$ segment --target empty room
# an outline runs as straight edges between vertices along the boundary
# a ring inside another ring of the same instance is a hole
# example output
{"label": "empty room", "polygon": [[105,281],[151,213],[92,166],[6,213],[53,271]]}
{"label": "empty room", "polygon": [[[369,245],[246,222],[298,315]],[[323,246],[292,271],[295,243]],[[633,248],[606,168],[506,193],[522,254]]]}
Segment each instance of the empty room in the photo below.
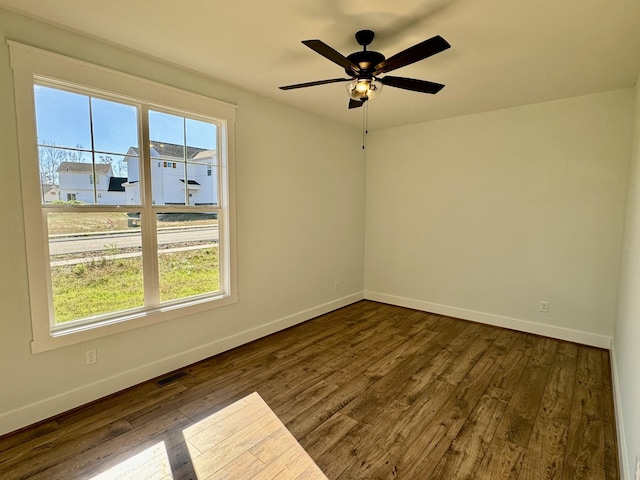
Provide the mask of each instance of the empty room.
{"label": "empty room", "polygon": [[416,0],[356,2],[291,0],[281,2],[0,0],[0,131],[2,187],[0,353],[0,478],[5,479],[447,479],[640,479],[640,131],[640,1]]}

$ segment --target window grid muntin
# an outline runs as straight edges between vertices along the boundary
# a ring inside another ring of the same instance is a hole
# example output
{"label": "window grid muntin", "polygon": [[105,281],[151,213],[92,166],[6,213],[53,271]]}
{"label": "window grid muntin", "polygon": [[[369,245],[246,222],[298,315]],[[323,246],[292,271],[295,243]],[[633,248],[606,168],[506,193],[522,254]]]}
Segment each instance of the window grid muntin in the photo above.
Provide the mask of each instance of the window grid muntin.
{"label": "window grid muntin", "polygon": [[[34,84],[63,90],[88,96],[90,115],[91,149],[83,148],[69,148],[37,143],[37,147],[59,148],[90,154],[92,159],[92,176],[96,179],[95,154],[107,154],[116,155],[115,152],[93,150],[93,138],[92,97],[136,107],[138,114],[138,158],[140,173],[139,181],[146,194],[140,196],[141,205],[109,205],[97,203],[97,181],[92,182],[94,198],[94,204],[76,205],[42,205],[44,231],[48,232],[46,216],[48,212],[70,211],[97,212],[140,212],[141,224],[144,292],[144,306],[65,322],[56,325],[53,304],[53,292],[50,262],[46,262],[49,305],[49,325],[52,333],[111,323],[133,318],[150,309],[178,305],[224,296],[229,290],[225,261],[219,261],[219,290],[163,302],[160,302],[158,261],[144,261],[158,256],[157,233],[155,219],[157,213],[193,211],[198,212],[215,212],[218,216],[219,238],[218,242],[219,256],[223,259],[222,234],[222,225],[225,220],[223,209],[220,204],[220,189],[222,162],[217,159],[213,165],[218,169],[217,183],[218,197],[218,205],[153,205],[146,191],[151,185],[150,173],[152,162],[159,160],[150,156],[148,114],[149,110],[162,111],[181,116],[185,125],[188,118],[207,122],[216,126],[216,157],[219,153],[223,121],[213,118],[167,107],[161,107],[93,89],[48,78],[34,77]],[[48,241],[45,254],[49,256]],[[184,161],[185,175],[188,162]],[[185,197],[189,190],[185,187]],[[185,147],[183,157],[187,156]],[[186,143],[186,131],[183,136]]]}

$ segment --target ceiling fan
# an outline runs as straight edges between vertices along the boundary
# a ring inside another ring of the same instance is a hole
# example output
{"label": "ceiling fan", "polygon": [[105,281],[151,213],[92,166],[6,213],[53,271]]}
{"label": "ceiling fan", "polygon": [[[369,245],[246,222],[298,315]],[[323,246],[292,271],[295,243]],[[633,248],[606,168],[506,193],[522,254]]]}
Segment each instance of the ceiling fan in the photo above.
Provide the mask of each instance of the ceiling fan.
{"label": "ceiling fan", "polygon": [[424,93],[434,94],[440,91],[445,85],[428,81],[387,75],[383,77],[378,76],[419,61],[450,48],[450,44],[443,38],[438,35],[417,44],[394,55],[387,59],[381,53],[367,50],[367,46],[372,42],[375,35],[372,30],[360,30],[355,35],[357,43],[363,47],[363,51],[352,53],[346,57],[320,40],[306,40],[301,42],[316,52],[345,69],[346,74],[351,78],[335,78],[278,87],[283,90],[287,90],[340,82],[348,82],[347,91],[350,98],[348,109],[361,107],[366,101],[374,98],[381,93],[383,85]]}

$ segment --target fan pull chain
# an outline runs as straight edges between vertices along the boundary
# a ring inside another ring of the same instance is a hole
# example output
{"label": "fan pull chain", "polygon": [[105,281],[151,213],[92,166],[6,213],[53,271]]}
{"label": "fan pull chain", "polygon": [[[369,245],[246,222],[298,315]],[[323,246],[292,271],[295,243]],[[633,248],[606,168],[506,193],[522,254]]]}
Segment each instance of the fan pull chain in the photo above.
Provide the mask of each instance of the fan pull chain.
{"label": "fan pull chain", "polygon": [[365,101],[363,107],[363,124],[362,145],[362,146],[363,151],[366,147],[366,135],[368,135],[368,103],[369,102]]}

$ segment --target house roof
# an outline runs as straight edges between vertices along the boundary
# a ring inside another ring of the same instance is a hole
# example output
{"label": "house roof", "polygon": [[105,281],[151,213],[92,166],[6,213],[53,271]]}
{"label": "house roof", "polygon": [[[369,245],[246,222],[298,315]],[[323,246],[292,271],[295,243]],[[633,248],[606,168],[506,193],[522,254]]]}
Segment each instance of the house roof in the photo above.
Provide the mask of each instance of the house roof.
{"label": "house roof", "polygon": [[213,157],[216,153],[216,152],[215,148],[214,150],[204,150],[195,155],[194,159],[201,159]]}
{"label": "house roof", "polygon": [[127,177],[111,177],[109,180],[109,184],[108,191],[117,192],[124,192],[126,188],[122,185],[127,182]]}
{"label": "house roof", "polygon": [[[93,173],[92,165],[91,163],[73,162],[61,162],[57,170],[58,173],[64,172],[75,173],[86,173],[90,174]],[[95,172],[98,174],[109,174],[111,171],[111,165],[107,164],[95,164]]]}
{"label": "house roof", "polygon": [[59,186],[54,184],[42,184],[42,190],[44,194],[46,194],[53,190],[58,190],[59,188]]}
{"label": "house roof", "polygon": [[[151,148],[160,156],[165,157],[180,158],[184,158],[184,146],[180,145],[163,142],[151,141]],[[186,146],[186,159],[192,159],[199,153],[204,150],[199,148]],[[153,151],[150,155],[154,156]]]}
{"label": "house roof", "polygon": [[[170,143],[151,140],[150,144],[152,157],[158,157],[176,159],[184,159],[184,146]],[[186,159],[189,160],[208,158],[216,154],[216,150],[187,146],[186,149]],[[138,147],[131,147],[129,152],[133,152],[135,155],[139,155]]]}

